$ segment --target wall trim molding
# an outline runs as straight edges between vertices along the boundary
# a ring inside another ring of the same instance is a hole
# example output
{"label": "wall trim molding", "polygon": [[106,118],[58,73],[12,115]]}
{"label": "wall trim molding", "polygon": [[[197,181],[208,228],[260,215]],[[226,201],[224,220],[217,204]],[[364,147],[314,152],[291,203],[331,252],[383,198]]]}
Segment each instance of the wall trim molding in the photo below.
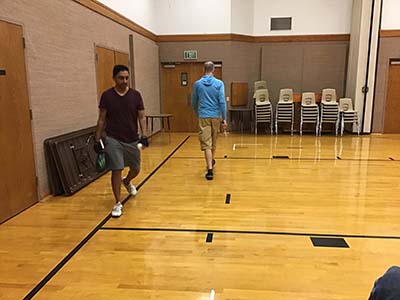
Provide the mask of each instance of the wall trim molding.
{"label": "wall trim molding", "polygon": [[381,30],[380,32],[380,36],[381,38],[396,37],[400,37],[400,29],[396,29],[398,30]]}
{"label": "wall trim molding", "polygon": [[350,34],[335,34],[313,35],[298,35],[276,36],[252,36],[237,34],[195,34],[191,35],[157,35],[157,42],[161,43],[164,42],[182,42],[205,41],[235,41],[244,42],[259,43],[272,42],[276,43],[305,42],[316,42],[339,41],[350,41]]}
{"label": "wall trim molding", "polygon": [[258,43],[269,42],[317,42],[340,41],[350,41],[350,34],[323,34],[319,35],[305,35],[271,36],[259,36],[255,37],[255,41]]}
{"label": "wall trim molding", "polygon": [[105,5],[95,0],[72,0],[75,2],[121,25],[155,42],[193,42],[216,41],[232,41],[256,43],[263,43],[267,42],[276,43],[305,42],[316,42],[339,41],[350,41],[350,34],[332,34],[310,35],[261,36],[253,36],[233,33],[217,34],[189,34],[167,35],[157,35],[139,25]]}
{"label": "wall trim molding", "polygon": [[187,42],[206,41],[231,41],[231,34],[198,34],[179,34],[177,35],[158,35],[156,41],[159,42]]}

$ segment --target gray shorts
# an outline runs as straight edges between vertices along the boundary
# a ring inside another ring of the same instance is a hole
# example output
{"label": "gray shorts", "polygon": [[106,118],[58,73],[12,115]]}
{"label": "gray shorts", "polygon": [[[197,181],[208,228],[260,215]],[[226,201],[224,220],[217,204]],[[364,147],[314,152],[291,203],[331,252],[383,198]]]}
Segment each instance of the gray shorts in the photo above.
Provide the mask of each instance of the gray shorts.
{"label": "gray shorts", "polygon": [[138,142],[126,143],[117,140],[113,138],[108,136],[105,140],[105,147],[106,159],[107,167],[112,170],[123,170],[125,166],[129,166],[131,170],[139,171],[140,169],[141,155],[140,151],[137,147]]}

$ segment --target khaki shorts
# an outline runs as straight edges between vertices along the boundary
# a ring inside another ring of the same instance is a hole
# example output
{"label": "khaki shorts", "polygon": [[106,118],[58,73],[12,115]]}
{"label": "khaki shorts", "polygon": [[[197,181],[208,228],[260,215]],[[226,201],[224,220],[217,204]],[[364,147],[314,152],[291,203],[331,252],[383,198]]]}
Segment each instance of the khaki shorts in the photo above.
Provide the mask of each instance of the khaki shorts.
{"label": "khaki shorts", "polygon": [[200,118],[199,121],[199,137],[201,148],[201,150],[212,149],[216,149],[217,136],[221,125],[221,119],[219,118]]}

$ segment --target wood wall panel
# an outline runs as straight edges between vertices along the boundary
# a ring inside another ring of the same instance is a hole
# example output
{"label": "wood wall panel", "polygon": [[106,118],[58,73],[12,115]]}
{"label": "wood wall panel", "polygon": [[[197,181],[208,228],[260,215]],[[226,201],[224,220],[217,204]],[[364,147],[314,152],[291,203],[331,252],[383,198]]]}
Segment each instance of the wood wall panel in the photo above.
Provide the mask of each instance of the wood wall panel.
{"label": "wood wall panel", "polygon": [[303,66],[304,48],[301,44],[295,44],[293,45],[270,45],[262,47],[261,72],[261,81],[266,79],[271,101],[274,105],[277,101],[279,96],[279,90],[283,88],[291,88],[296,92],[300,92],[302,89],[302,79],[304,64]]}
{"label": "wood wall panel", "polygon": [[312,91],[319,93],[325,88],[335,88],[338,97],[344,97],[345,89],[345,79],[347,68],[347,52],[348,46],[341,44],[333,44],[328,47],[324,45],[308,45],[304,47],[303,65],[302,84],[301,91]]}
{"label": "wood wall panel", "polygon": [[324,88],[331,87],[336,89],[338,96],[343,97],[347,64],[347,55],[348,43],[328,43],[307,43],[285,44],[277,45],[273,44],[262,47],[262,54],[261,79],[266,80],[269,89],[272,102],[276,102],[279,96],[279,90],[283,88],[291,88],[296,92],[314,91],[318,93]]}

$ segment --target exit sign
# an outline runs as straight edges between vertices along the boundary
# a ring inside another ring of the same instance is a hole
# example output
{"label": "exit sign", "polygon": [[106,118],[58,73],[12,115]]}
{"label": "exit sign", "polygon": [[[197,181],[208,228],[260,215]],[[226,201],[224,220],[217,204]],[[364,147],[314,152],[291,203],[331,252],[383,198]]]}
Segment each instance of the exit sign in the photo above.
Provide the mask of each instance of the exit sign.
{"label": "exit sign", "polygon": [[184,51],[184,59],[187,60],[192,60],[197,59],[197,50],[186,50],[188,51]]}

